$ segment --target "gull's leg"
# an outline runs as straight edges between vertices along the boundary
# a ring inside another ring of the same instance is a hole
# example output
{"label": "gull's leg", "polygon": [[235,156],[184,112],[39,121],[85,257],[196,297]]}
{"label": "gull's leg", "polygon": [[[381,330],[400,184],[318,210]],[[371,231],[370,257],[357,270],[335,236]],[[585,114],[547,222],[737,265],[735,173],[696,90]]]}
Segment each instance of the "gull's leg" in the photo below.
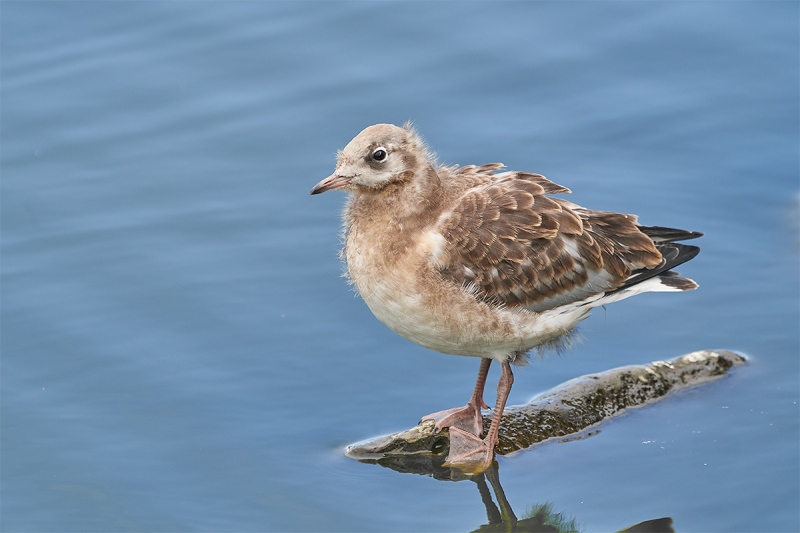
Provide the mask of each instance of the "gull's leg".
{"label": "gull's leg", "polygon": [[483,430],[483,425],[481,413],[481,407],[488,407],[483,400],[483,393],[487,376],[491,362],[490,358],[482,358],[479,371],[474,390],[472,396],[466,406],[458,408],[448,409],[424,416],[420,421],[429,420],[434,420],[436,423],[436,429],[449,428],[454,427],[473,434],[479,437]]}
{"label": "gull's leg", "polygon": [[491,425],[486,437],[482,440],[478,437],[457,427],[450,427],[450,451],[445,466],[454,466],[465,472],[474,474],[482,472],[492,465],[494,454],[494,448],[497,442],[501,417],[511,388],[513,384],[513,375],[508,361],[502,363],[502,374],[498,382],[497,397]]}

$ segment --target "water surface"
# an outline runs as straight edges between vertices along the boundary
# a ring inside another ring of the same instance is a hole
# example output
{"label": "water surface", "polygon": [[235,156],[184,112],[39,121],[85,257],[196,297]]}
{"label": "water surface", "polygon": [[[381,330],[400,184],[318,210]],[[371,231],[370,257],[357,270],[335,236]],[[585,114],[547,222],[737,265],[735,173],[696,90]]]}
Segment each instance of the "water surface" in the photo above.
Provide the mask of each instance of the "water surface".
{"label": "water surface", "polygon": [[589,207],[640,214],[642,223],[703,231],[702,254],[680,270],[700,282],[701,290],[681,295],[649,294],[600,310],[581,327],[584,340],[567,355],[546,357],[518,371],[511,405],[579,375],[708,348],[727,348],[747,353],[752,362],[721,382],[689,391],[605,424],[591,439],[543,445],[499,460],[499,480],[515,514],[546,503],[587,531],[613,531],[647,519],[670,516],[679,531],[795,531],[799,529],[798,154],[798,3],[790,2],[423,3],[419,2],[33,2],[3,2],[1,24],[2,72],[2,523],[3,531],[470,531],[489,521],[476,484],[405,475],[343,458],[342,447],[356,440],[409,427],[426,413],[464,403],[470,393],[478,361],[432,353],[397,336],[380,324],[344,282],[338,260],[340,193],[309,198],[308,190],[333,169],[335,153],[367,124],[412,120],[445,164],[502,161],[511,168],[539,172],[575,191],[571,200]]}

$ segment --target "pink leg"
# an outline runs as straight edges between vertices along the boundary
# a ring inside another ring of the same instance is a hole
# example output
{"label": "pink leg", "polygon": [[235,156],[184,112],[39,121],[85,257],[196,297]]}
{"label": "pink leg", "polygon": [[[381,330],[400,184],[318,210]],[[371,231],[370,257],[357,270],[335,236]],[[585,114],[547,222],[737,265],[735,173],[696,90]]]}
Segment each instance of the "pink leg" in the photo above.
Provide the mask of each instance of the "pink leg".
{"label": "pink leg", "polygon": [[434,420],[436,423],[436,429],[455,427],[478,436],[483,432],[483,425],[481,413],[481,407],[488,407],[483,400],[483,393],[487,376],[491,362],[490,358],[482,358],[480,367],[474,390],[472,396],[466,406],[458,408],[449,409],[437,412],[423,417],[420,422],[427,420]]}
{"label": "pink leg", "polygon": [[475,474],[482,472],[492,465],[494,454],[494,448],[498,439],[499,427],[503,412],[509,393],[514,381],[509,362],[503,362],[502,367],[502,374],[499,380],[497,390],[497,401],[495,406],[491,425],[486,437],[482,440],[473,434],[464,431],[457,427],[450,427],[450,451],[445,466],[454,466],[465,472]]}

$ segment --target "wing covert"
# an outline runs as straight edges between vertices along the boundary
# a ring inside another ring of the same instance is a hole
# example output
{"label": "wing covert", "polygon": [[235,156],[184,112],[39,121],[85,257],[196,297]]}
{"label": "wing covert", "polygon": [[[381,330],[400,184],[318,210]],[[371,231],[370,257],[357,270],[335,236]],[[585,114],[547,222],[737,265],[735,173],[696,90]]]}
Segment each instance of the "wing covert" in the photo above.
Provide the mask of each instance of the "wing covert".
{"label": "wing covert", "polygon": [[480,299],[511,307],[524,307],[537,311],[579,300],[620,287],[635,269],[656,267],[662,258],[651,239],[638,230],[635,216],[586,210],[567,201],[551,198],[547,194],[571,192],[540,175],[520,172],[495,173],[493,181],[472,188],[463,194],[452,209],[441,216],[436,229],[447,245],[435,261],[443,277],[457,284],[469,287]]}

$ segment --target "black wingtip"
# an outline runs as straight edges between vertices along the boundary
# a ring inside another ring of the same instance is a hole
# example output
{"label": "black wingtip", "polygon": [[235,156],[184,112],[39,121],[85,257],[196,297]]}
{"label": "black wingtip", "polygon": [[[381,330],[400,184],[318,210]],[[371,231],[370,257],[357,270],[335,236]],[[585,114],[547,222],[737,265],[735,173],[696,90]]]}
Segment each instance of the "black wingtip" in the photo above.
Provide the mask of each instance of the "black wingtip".
{"label": "black wingtip", "polygon": [[638,229],[644,233],[656,243],[667,243],[693,239],[701,237],[704,235],[702,232],[690,231],[673,228],[662,227],[658,226],[638,226]]}
{"label": "black wingtip", "polygon": [[625,283],[613,292],[627,288],[654,277],[661,277],[663,282],[667,279],[666,285],[683,290],[690,290],[697,288],[697,284],[691,279],[678,277],[677,273],[671,272],[672,269],[692,259],[698,255],[700,251],[700,247],[665,241],[660,242],[656,242],[656,246],[663,258],[663,263],[658,267],[651,269],[642,269],[637,271],[627,279]]}
{"label": "black wingtip", "polygon": [[672,250],[677,249],[677,255],[668,259],[665,270],[669,270],[696,257],[700,252],[700,248],[697,246],[689,245],[685,245],[678,243],[666,243],[665,246],[657,246],[663,255],[664,251],[661,249],[668,247]]}

